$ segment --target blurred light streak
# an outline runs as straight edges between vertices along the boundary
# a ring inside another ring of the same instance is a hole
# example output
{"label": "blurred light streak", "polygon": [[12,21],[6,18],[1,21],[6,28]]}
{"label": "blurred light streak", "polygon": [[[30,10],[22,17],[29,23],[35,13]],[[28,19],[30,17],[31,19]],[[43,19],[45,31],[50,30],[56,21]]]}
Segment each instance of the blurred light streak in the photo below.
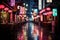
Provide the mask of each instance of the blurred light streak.
{"label": "blurred light streak", "polygon": [[17,15],[15,13],[15,23],[18,21],[16,20],[17,18],[16,19]]}
{"label": "blurred light streak", "polygon": [[8,11],[10,9],[6,7],[6,8],[3,9],[6,11]]}
{"label": "blurred light streak", "polygon": [[43,29],[41,27],[40,36],[40,40],[43,40]]}
{"label": "blurred light streak", "polygon": [[53,8],[55,9],[52,9],[53,15],[54,17],[57,16],[57,8]]}
{"label": "blurred light streak", "polygon": [[47,6],[46,10],[49,11],[52,9],[48,7]]}
{"label": "blurred light streak", "polygon": [[11,5],[11,6],[15,6],[15,0],[12,1],[13,0],[10,0],[11,2],[10,1]]}
{"label": "blurred light streak", "polygon": [[11,12],[10,17],[10,21],[13,22],[13,14]]}
{"label": "blurred light streak", "polygon": [[42,22],[43,20],[43,15],[40,15],[40,18]]}
{"label": "blurred light streak", "polygon": [[20,6],[18,4],[17,9],[20,9]]}
{"label": "blurred light streak", "polygon": [[21,5],[20,9],[20,13],[18,14],[22,14],[23,10],[22,11],[23,7]]}
{"label": "blurred light streak", "polygon": [[9,10],[7,11],[11,13],[12,11],[13,10]]}
{"label": "blurred light streak", "polygon": [[26,4],[26,7],[28,7],[28,4]]}
{"label": "blurred light streak", "polygon": [[47,15],[47,13],[43,13],[43,15]]}
{"label": "blurred light streak", "polygon": [[34,28],[34,24],[32,23],[30,23],[31,30],[31,34],[33,32]]}
{"label": "blurred light streak", "polygon": [[17,40],[24,40],[24,38],[23,34],[19,34],[18,36],[17,34]]}
{"label": "blurred light streak", "polygon": [[3,9],[5,6],[4,5],[0,5],[0,9]]}
{"label": "blurred light streak", "polygon": [[26,10],[25,12],[25,7],[20,7],[20,13],[18,14],[25,14]]}
{"label": "blurred light streak", "polygon": [[36,24],[34,27],[33,34],[34,40],[38,40],[39,33],[38,28],[38,26]]}
{"label": "blurred light streak", "polygon": [[43,8],[45,8],[45,0],[43,0]]}
{"label": "blurred light streak", "polygon": [[25,5],[25,3],[22,4]]}
{"label": "blurred light streak", "polygon": [[34,12],[37,13],[38,13],[38,9],[34,9]]}
{"label": "blurred light streak", "polygon": [[38,7],[40,11],[42,8],[42,0],[38,0]]}
{"label": "blurred light streak", "polygon": [[41,13],[45,12],[45,9],[43,9],[39,12]]}
{"label": "blurred light streak", "polygon": [[46,0],[47,3],[52,3],[52,0]]}
{"label": "blurred light streak", "polygon": [[13,15],[12,10],[8,10],[8,11],[10,14],[10,22],[14,21],[13,20]]}

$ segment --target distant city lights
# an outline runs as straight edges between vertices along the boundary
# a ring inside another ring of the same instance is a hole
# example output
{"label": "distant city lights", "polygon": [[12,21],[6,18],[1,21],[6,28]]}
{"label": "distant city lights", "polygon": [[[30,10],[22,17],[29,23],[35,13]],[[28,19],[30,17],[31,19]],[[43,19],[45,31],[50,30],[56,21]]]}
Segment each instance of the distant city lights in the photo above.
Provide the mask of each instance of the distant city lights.
{"label": "distant city lights", "polygon": [[25,5],[25,3],[22,4]]}
{"label": "distant city lights", "polygon": [[17,9],[20,9],[20,6],[18,4]]}
{"label": "distant city lights", "polygon": [[28,4],[26,4],[26,7],[28,7]]}
{"label": "distant city lights", "polygon": [[52,0],[47,0],[46,2],[48,3],[52,3]]}
{"label": "distant city lights", "polygon": [[43,9],[38,13],[42,13],[46,11],[47,10]]}
{"label": "distant city lights", "polygon": [[49,11],[52,9],[48,7],[47,6],[46,10]]}
{"label": "distant city lights", "polygon": [[8,10],[8,12],[12,12],[12,10]]}
{"label": "distant city lights", "polygon": [[10,9],[6,7],[6,8],[3,9],[6,11],[8,11]]}
{"label": "distant city lights", "polygon": [[38,9],[34,9],[34,12],[38,13]]}

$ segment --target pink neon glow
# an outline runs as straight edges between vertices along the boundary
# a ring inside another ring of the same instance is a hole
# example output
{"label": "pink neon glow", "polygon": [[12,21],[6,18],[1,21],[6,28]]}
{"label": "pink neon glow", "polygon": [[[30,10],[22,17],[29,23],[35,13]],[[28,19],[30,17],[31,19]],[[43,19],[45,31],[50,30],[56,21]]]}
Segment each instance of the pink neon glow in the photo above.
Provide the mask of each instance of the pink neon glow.
{"label": "pink neon glow", "polygon": [[12,10],[8,10],[9,13],[10,11],[10,22],[14,21],[13,20],[13,17]]}
{"label": "pink neon glow", "polygon": [[44,9],[39,12],[41,13],[45,12],[45,9]]}
{"label": "pink neon glow", "polygon": [[22,15],[18,15],[21,17],[22,17]]}
{"label": "pink neon glow", "polygon": [[9,8],[5,7],[7,8],[4,8],[5,11],[9,10]]}
{"label": "pink neon glow", "polygon": [[48,7],[48,8],[45,9],[49,11],[52,9]]}
{"label": "pink neon glow", "polygon": [[23,11],[23,7],[20,7],[20,13],[21,15]]}
{"label": "pink neon glow", "polygon": [[41,21],[43,21],[43,17],[44,16],[40,15]]}
{"label": "pink neon glow", "polygon": [[55,24],[55,21],[52,21],[52,26],[56,25]]}
{"label": "pink neon glow", "polygon": [[15,0],[11,0],[10,4],[11,2],[11,6],[15,6]]}
{"label": "pink neon glow", "polygon": [[47,15],[47,13],[43,13],[43,15]]}
{"label": "pink neon glow", "polygon": [[[23,34],[18,35],[18,40],[23,40],[24,37]],[[21,36],[20,36],[21,35]]]}
{"label": "pink neon glow", "polygon": [[17,21],[16,18],[17,15],[15,15],[15,23]]}
{"label": "pink neon glow", "polygon": [[43,40],[43,30],[41,28],[40,36],[40,40]]}
{"label": "pink neon glow", "polygon": [[8,12],[12,12],[12,10],[8,10]]}
{"label": "pink neon glow", "polygon": [[10,13],[10,22],[14,21],[13,20],[13,15],[14,14]]}
{"label": "pink neon glow", "polygon": [[24,7],[20,7],[20,14],[24,14],[25,10],[25,8]]}
{"label": "pink neon glow", "polygon": [[48,12],[46,13],[48,14],[52,14],[52,11]]}
{"label": "pink neon glow", "polygon": [[54,29],[55,21],[52,21],[52,31],[54,34]]}
{"label": "pink neon glow", "polygon": [[4,8],[5,6],[4,5],[0,5],[0,9]]}

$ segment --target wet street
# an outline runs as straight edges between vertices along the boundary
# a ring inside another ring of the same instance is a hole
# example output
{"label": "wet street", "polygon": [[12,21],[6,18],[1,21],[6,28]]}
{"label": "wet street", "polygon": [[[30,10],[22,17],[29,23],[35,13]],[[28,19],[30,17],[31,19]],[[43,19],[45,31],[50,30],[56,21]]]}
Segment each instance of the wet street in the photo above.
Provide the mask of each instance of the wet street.
{"label": "wet street", "polygon": [[[51,38],[52,36],[51,35],[52,35],[52,33],[50,33],[52,29],[51,29],[51,25],[50,24],[46,26],[42,26],[40,23],[35,23],[35,22],[27,22],[27,23],[22,24],[22,26],[20,26],[19,31],[17,32],[17,40],[52,40],[52,38]],[[23,37],[22,36],[23,36]],[[49,36],[49,37],[48,36]],[[21,38],[22,37],[22,38]]]}
{"label": "wet street", "polygon": [[[52,40],[53,38],[53,36],[51,32],[52,32],[52,30],[51,26],[52,28],[51,24],[47,24],[34,22],[23,22],[25,23],[12,24],[6,24],[8,25],[4,24],[1,24],[0,27],[0,33],[1,31],[0,35],[4,37],[3,38],[7,39],[7,40],[11,39],[12,40]],[[5,37],[6,36],[8,37]],[[2,38],[2,40],[3,40],[3,39]]]}

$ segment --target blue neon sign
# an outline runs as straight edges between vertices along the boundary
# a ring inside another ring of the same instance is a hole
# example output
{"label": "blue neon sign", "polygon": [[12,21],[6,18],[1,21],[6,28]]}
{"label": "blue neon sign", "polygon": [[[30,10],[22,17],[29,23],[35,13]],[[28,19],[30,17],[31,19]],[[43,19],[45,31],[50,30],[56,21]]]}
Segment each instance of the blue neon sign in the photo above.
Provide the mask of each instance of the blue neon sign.
{"label": "blue neon sign", "polygon": [[56,8],[52,10],[53,12],[53,16],[57,16],[57,9]]}

